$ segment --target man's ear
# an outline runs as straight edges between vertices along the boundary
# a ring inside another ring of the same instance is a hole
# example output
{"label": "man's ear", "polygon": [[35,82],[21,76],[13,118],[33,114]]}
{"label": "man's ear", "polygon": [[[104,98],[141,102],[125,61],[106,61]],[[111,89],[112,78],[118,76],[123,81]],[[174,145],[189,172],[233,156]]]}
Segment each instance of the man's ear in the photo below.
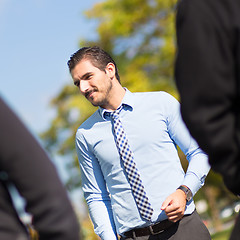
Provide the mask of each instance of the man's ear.
{"label": "man's ear", "polygon": [[111,79],[113,79],[115,76],[115,65],[114,64],[110,62],[111,63],[108,63],[105,69],[105,70],[107,74],[110,78]]}

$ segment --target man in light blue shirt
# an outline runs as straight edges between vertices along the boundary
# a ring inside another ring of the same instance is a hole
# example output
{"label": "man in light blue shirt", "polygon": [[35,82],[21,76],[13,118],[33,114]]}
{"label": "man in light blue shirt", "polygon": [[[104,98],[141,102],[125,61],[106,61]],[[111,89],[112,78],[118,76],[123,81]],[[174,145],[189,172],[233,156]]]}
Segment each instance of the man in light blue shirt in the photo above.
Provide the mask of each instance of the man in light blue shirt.
{"label": "man in light blue shirt", "polygon": [[[198,146],[194,139],[190,135],[182,120],[179,109],[179,103],[170,95],[164,92],[132,93],[121,86],[117,68],[115,62],[108,54],[98,47],[87,47],[79,50],[72,55],[68,63],[69,69],[75,84],[83,95],[95,106],[99,107],[97,111],[79,127],[76,136],[76,147],[82,175],[82,181],[84,194],[94,226],[95,231],[103,240],[116,240],[118,234],[124,239],[148,239],[154,235],[155,239],[163,239],[206,240],[211,239],[209,233],[196,212],[192,196],[203,186],[205,178],[209,170],[208,159]],[[120,155],[116,145],[111,117],[111,113],[121,107],[120,118],[125,132],[147,196],[153,210],[151,220],[145,220],[140,213]],[[177,144],[189,160],[189,164],[186,174],[183,169],[177,151]]]}

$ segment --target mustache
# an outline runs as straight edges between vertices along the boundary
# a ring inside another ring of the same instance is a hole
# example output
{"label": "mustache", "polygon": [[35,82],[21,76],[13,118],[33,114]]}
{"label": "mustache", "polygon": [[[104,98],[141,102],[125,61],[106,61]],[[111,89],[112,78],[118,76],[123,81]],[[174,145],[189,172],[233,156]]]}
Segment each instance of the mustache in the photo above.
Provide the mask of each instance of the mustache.
{"label": "mustache", "polygon": [[84,98],[88,98],[88,96],[92,93],[97,91],[97,88],[94,88],[90,90],[86,92],[85,92],[84,96],[86,97]]}

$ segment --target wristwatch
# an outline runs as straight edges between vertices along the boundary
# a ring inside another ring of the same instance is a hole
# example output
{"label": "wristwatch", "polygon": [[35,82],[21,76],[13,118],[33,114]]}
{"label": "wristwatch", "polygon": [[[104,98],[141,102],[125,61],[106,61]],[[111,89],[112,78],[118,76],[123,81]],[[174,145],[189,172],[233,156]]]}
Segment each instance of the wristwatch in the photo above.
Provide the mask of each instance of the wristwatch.
{"label": "wristwatch", "polygon": [[186,194],[186,199],[188,203],[192,198],[193,196],[191,190],[185,186],[182,185],[177,188],[181,190]]}

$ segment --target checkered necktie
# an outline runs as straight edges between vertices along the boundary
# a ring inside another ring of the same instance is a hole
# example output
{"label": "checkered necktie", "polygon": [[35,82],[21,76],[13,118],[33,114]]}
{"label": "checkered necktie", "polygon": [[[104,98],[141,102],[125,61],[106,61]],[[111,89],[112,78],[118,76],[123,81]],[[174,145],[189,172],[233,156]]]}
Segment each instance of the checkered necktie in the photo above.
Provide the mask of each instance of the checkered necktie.
{"label": "checkered necktie", "polygon": [[113,125],[115,136],[116,143],[120,156],[122,160],[129,180],[132,190],[136,202],[141,215],[144,219],[151,220],[151,217],[153,213],[153,210],[147,196],[142,183],[139,172],[134,161],[133,154],[133,153],[130,149],[126,135],[119,117],[119,114],[122,108],[122,105],[121,107],[110,114],[111,117],[113,121]]}

